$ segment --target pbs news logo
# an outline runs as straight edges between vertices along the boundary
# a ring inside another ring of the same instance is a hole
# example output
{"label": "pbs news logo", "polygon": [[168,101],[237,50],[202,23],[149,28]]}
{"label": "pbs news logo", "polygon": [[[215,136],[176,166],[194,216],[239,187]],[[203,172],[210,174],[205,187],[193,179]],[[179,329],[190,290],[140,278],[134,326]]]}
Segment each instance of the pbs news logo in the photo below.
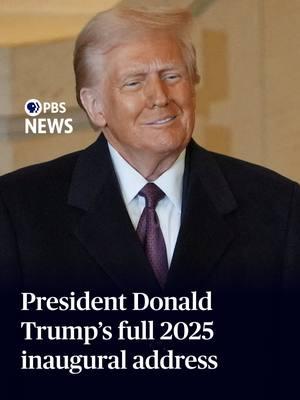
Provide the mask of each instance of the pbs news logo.
{"label": "pbs news logo", "polygon": [[[72,118],[57,118],[57,115],[66,113],[66,102],[43,102],[43,103],[36,99],[29,99],[25,104],[24,108],[27,115],[32,118],[25,118],[25,134],[48,134],[46,133],[54,134],[68,134],[73,133]],[[42,114],[53,114],[56,118],[43,117]]]}

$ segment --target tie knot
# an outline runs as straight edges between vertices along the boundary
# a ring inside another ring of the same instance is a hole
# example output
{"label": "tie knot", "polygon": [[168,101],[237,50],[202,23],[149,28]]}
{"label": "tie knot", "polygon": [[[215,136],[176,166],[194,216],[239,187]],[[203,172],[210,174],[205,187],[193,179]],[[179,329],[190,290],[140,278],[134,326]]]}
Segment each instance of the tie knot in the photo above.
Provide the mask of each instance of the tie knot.
{"label": "tie knot", "polygon": [[153,183],[147,183],[141,190],[138,194],[144,197],[145,197],[146,203],[146,207],[151,208],[156,208],[157,204],[165,195],[165,194],[158,186]]}

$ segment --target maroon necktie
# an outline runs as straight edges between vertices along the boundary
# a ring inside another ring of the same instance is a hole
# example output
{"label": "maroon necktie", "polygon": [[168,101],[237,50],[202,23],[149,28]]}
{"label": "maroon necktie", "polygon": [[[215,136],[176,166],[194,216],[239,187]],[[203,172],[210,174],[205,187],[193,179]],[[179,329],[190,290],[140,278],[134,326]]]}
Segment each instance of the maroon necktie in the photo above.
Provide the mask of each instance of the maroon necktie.
{"label": "maroon necktie", "polygon": [[145,197],[145,207],[140,218],[137,228],[137,233],[142,243],[146,255],[152,267],[156,277],[161,287],[163,288],[166,281],[168,270],[168,265],[166,248],[158,217],[155,209],[158,203],[165,195],[163,191],[159,187],[152,183],[147,183],[138,194]]}

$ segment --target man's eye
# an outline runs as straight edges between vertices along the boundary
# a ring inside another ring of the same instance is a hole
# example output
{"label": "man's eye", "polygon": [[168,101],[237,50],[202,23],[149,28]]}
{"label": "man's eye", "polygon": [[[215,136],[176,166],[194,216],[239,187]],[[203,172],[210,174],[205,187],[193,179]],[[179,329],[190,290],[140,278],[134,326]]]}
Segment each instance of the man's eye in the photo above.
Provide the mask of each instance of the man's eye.
{"label": "man's eye", "polygon": [[179,74],[169,74],[165,76],[164,79],[167,80],[172,81],[177,80],[181,77],[180,76]]}
{"label": "man's eye", "polygon": [[130,88],[134,88],[140,85],[140,82],[138,81],[133,81],[129,82],[125,83],[125,85],[123,86]]}

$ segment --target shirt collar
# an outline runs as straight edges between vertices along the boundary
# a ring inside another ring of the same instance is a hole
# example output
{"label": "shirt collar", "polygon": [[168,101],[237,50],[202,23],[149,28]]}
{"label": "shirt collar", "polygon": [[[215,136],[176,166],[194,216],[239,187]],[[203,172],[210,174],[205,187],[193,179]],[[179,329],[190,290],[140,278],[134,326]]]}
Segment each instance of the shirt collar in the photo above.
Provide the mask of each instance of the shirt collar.
{"label": "shirt collar", "polygon": [[184,169],[185,165],[185,158],[186,150],[184,149],[179,156],[172,166],[160,176],[154,182],[166,195],[175,206],[181,213],[182,200],[183,180]]}
{"label": "shirt collar", "polygon": [[[114,148],[109,142],[108,146],[121,191],[125,204],[127,205],[135,198],[138,193],[148,182],[145,178],[128,163]],[[185,156],[186,150],[184,149],[172,166],[153,182],[162,190],[179,211],[181,211],[182,199],[183,177],[184,172]]]}

